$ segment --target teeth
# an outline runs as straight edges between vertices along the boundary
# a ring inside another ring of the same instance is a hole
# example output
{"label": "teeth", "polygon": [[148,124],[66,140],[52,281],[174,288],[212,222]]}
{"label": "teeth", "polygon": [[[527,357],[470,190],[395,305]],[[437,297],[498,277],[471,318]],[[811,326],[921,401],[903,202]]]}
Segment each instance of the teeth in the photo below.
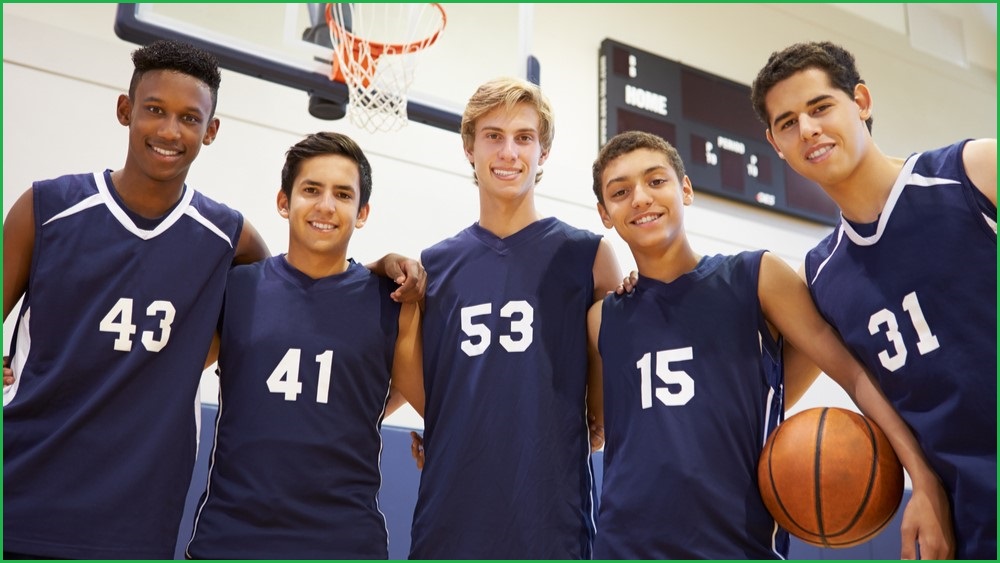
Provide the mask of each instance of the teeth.
{"label": "teeth", "polygon": [[181,153],[178,151],[174,151],[160,148],[156,147],[152,147],[153,151],[161,155],[166,156],[175,156]]}
{"label": "teeth", "polygon": [[505,171],[494,169],[493,172],[496,175],[502,177],[511,177],[515,176],[520,173],[517,171]]}
{"label": "teeth", "polygon": [[653,221],[659,218],[659,215],[648,215],[634,221],[633,223],[639,225],[645,224]]}
{"label": "teeth", "polygon": [[336,227],[334,225],[327,223],[311,222],[310,225],[317,229],[324,230],[332,230]]}
{"label": "teeth", "polygon": [[833,146],[826,146],[808,154],[807,159],[811,160],[819,157],[824,155],[832,150]]}

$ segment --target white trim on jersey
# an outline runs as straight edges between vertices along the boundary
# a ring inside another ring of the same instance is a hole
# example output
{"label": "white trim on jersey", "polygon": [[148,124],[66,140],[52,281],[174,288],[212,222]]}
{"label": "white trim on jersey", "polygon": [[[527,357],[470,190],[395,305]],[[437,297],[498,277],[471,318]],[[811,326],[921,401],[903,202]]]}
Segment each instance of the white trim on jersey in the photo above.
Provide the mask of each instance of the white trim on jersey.
{"label": "white trim on jersey", "polygon": [[19,325],[17,329],[17,341],[14,355],[10,360],[10,367],[15,377],[14,383],[9,386],[4,386],[3,391],[3,406],[7,406],[15,397],[21,381],[20,375],[23,371],[31,345],[30,322],[31,310],[29,306],[18,321]]}
{"label": "white trim on jersey", "polygon": [[845,222],[842,221],[841,225],[837,228],[837,243],[834,249],[830,254],[820,265],[817,269],[816,273],[809,283],[811,285],[815,283],[823,269],[839,248],[843,240]]}
{"label": "white trim on jersey", "polygon": [[110,188],[106,183],[103,173],[95,172],[93,176],[99,193],[104,199],[105,204],[110,212],[126,230],[143,240],[148,240],[161,234],[167,230],[183,216],[188,208],[194,195],[194,190],[187,187],[179,203],[168,216],[161,221],[153,230],[141,229],[134,223],[125,210],[121,208],[112,196]]}
{"label": "white trim on jersey", "polygon": [[991,228],[995,236],[997,233],[997,222],[984,213],[983,212],[982,216],[989,227]]}
{"label": "white trim on jersey", "polygon": [[49,219],[43,223],[43,226],[47,225],[59,219],[67,217],[95,206],[98,206],[104,203],[104,199],[101,194],[94,194]]}
{"label": "white trim on jersey", "polygon": [[881,237],[891,214],[904,188],[913,177],[912,171],[921,154],[920,152],[909,158],[905,163],[894,184],[879,218],[875,234],[869,237],[864,237],[857,233],[849,223],[841,216],[841,224],[843,230],[851,241],[860,246],[871,246],[877,243]]}
{"label": "white trim on jersey", "polygon": [[184,213],[192,218],[204,226],[212,232],[221,238],[232,248],[233,245],[230,239],[216,225],[212,223],[202,215],[200,213],[194,206],[188,206]]}

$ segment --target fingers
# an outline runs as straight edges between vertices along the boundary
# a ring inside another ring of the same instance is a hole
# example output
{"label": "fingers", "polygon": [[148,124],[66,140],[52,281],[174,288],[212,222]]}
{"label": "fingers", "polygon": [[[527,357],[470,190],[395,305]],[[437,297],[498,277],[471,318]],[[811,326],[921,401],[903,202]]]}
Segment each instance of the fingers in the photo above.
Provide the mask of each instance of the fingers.
{"label": "fingers", "polygon": [[423,299],[426,289],[426,273],[419,261],[406,258],[394,264],[393,272],[388,273],[400,286],[391,294],[391,298],[396,301],[402,303],[416,302]]}
{"label": "fingers", "polygon": [[605,445],[604,431],[604,427],[596,423],[596,419],[593,415],[588,415],[590,438],[590,442],[592,453],[601,449]]}
{"label": "fingers", "polygon": [[616,287],[614,294],[620,295],[634,291],[638,281],[638,272],[633,269],[628,276],[623,279],[622,284]]}
{"label": "fingers", "polygon": [[10,364],[10,360],[9,356],[3,356],[3,385],[6,386],[12,385],[14,382],[14,375],[12,370],[9,366]]}
{"label": "fingers", "polygon": [[414,459],[418,470],[422,470],[425,462],[422,436],[421,436],[415,431],[410,431],[411,439],[411,455]]}

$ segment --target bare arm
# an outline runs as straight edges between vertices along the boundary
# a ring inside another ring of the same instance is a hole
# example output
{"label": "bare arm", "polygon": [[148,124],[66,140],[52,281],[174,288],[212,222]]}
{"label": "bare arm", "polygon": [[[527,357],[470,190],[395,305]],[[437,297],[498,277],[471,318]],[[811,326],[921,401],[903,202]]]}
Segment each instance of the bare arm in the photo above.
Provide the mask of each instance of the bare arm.
{"label": "bare arm", "polygon": [[587,416],[590,433],[591,451],[597,451],[604,446],[603,374],[603,364],[598,347],[598,340],[602,318],[603,301],[598,301],[591,306],[587,316],[588,332],[588,373],[587,396]]}
{"label": "bare arm", "polygon": [[608,292],[613,291],[622,283],[622,276],[620,267],[614,251],[609,242],[601,238],[593,267],[594,291],[593,299],[595,302],[603,299]]}
{"label": "bare arm", "polygon": [[[945,558],[954,556],[954,543],[947,499],[939,480],[928,464],[912,432],[885,397],[873,378],[847,349],[833,328],[820,316],[803,281],[779,258],[765,252],[761,264],[758,292],[764,314],[793,345],[814,360],[818,366],[844,389],[863,413],[877,424],[885,433],[913,483],[913,494],[904,514],[902,529],[902,559],[915,558],[914,544],[919,542],[922,558]],[[786,378],[800,375],[786,373]]]}
{"label": "bare arm", "polygon": [[241,231],[234,257],[234,265],[254,263],[272,256],[264,240],[249,221],[245,220]]}
{"label": "bare arm", "polygon": [[[784,409],[787,411],[799,401],[820,374],[820,369],[813,360],[794,345],[786,339],[783,349],[783,363],[785,376],[784,391]],[[803,264],[796,273],[803,280],[805,280],[805,273]]]}
{"label": "bare arm", "polygon": [[[386,414],[389,414],[405,402],[409,402],[419,415],[424,416],[424,401],[421,314],[417,303],[405,303],[400,307],[399,326],[396,342],[392,369],[390,399]],[[402,399],[393,397],[400,394]]]}
{"label": "bare arm", "polygon": [[33,188],[29,188],[16,201],[3,222],[3,318],[6,320],[14,306],[21,299],[27,288],[32,262],[35,231],[35,223],[33,205]]}
{"label": "bare arm", "polygon": [[975,186],[996,206],[997,202],[997,140],[988,138],[970,141],[965,146],[963,152],[963,160],[968,176]]}

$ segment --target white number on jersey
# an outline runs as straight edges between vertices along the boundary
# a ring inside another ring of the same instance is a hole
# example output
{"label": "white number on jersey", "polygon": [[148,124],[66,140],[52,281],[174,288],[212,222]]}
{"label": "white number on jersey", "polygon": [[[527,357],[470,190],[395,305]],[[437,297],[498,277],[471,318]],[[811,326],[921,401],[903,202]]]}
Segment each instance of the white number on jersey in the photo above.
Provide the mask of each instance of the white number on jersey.
{"label": "white number on jersey", "polygon": [[[685,371],[671,369],[670,362],[687,361],[693,359],[693,347],[657,351],[655,371],[658,378],[664,383],[678,388],[676,392],[672,391],[670,387],[659,387],[655,389],[655,397],[666,406],[681,406],[686,404],[693,398],[695,391],[695,382]],[[652,384],[652,378],[651,353],[646,352],[636,364],[640,372],[641,382],[640,387],[641,403],[642,409],[652,408],[652,399],[654,392]]]}
{"label": "white number on jersey", "polygon": [[[299,373],[301,353],[300,349],[290,348],[272,371],[266,382],[270,392],[283,395],[285,401],[296,401],[302,390],[302,383],[299,379]],[[328,403],[330,382],[332,370],[333,352],[328,350],[314,357],[319,366],[319,374],[317,384],[316,402],[324,404]]]}
{"label": "white number on jersey", "polygon": [[[896,371],[905,365],[907,358],[907,349],[900,332],[896,315],[887,309],[882,309],[871,315],[868,328],[871,335],[877,335],[880,331],[880,327],[885,326],[884,334],[893,348],[892,354],[889,350],[882,350],[878,355],[881,364],[890,371]],[[932,333],[920,307],[916,292],[911,292],[905,296],[902,302],[902,309],[909,314],[910,320],[918,336],[917,349],[920,354],[924,355],[940,347],[937,337]]]}
{"label": "white number on jersey", "polygon": [[[114,350],[128,352],[132,350],[132,337],[137,331],[137,327],[132,323],[133,303],[132,298],[120,298],[102,319],[99,325],[99,331],[114,333],[118,335],[114,342]],[[171,326],[176,314],[175,308],[170,301],[158,300],[153,302],[146,308],[146,316],[155,317],[162,315],[159,319],[159,334],[149,331],[143,331],[141,341],[146,350],[153,352],[159,352],[167,345],[171,332]]]}
{"label": "white number on jersey", "polygon": [[[534,312],[532,307],[526,300],[508,301],[500,310],[500,317],[511,319],[509,333],[501,335],[498,339],[501,346],[509,352],[522,352],[528,349],[533,340],[533,328]],[[461,348],[469,357],[483,354],[491,344],[492,332],[482,323],[475,322],[475,317],[492,314],[492,304],[486,303],[461,308],[460,312],[462,331],[471,338],[461,341]],[[517,334],[517,338],[512,337]]]}

